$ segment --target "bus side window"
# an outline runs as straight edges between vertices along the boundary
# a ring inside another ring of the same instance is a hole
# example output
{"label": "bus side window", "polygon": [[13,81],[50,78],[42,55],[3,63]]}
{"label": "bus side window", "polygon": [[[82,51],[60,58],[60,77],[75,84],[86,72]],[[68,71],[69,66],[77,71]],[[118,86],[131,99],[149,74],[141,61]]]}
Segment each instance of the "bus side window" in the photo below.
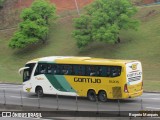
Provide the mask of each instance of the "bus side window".
{"label": "bus side window", "polygon": [[111,67],[110,66],[106,66],[106,77],[111,77]]}
{"label": "bus side window", "polygon": [[97,73],[97,76],[102,77],[106,77],[107,76],[106,73],[106,66],[98,66],[97,71],[96,69]]}
{"label": "bus side window", "polygon": [[74,65],[73,68],[75,72],[75,75],[80,76],[84,76],[85,74],[85,66],[81,65]]}
{"label": "bus side window", "polygon": [[58,75],[62,74],[61,73],[61,65],[55,64],[57,65],[53,65],[53,74]]}
{"label": "bus side window", "polygon": [[115,77],[120,76],[121,72],[121,67],[119,66],[112,66],[111,69],[111,77]]}
{"label": "bus side window", "polygon": [[38,75],[39,73],[39,69],[38,68],[40,67],[37,66],[35,71],[34,76]]}
{"label": "bus side window", "polygon": [[52,64],[48,64],[47,67],[47,74],[53,74],[53,69]]}
{"label": "bus side window", "polygon": [[102,66],[98,66],[97,69],[97,74],[96,72],[97,76],[101,76],[99,77],[103,76],[103,70]]}
{"label": "bus side window", "polygon": [[53,74],[56,74],[57,65],[54,64],[52,65],[53,69]]}
{"label": "bus side window", "polygon": [[89,76],[96,76],[96,66],[93,66],[89,65],[91,66],[86,66],[86,75]]}
{"label": "bus side window", "polygon": [[120,76],[121,75],[122,67],[118,66],[117,68],[118,76]]}
{"label": "bus side window", "polygon": [[66,75],[69,74],[69,65],[62,65],[62,75]]}
{"label": "bus side window", "polygon": [[68,68],[68,75],[75,75],[74,65],[69,65]]}
{"label": "bus side window", "polygon": [[82,76],[83,74],[83,70],[81,65],[77,65],[76,70],[77,71],[76,75]]}
{"label": "bus side window", "polygon": [[79,75],[85,76],[85,66],[83,65],[79,65]]}
{"label": "bus side window", "polygon": [[47,72],[47,64],[40,64],[39,67],[39,73],[42,74],[48,73]]}
{"label": "bus side window", "polygon": [[39,63],[36,68],[34,75],[35,76],[40,74],[44,74],[47,73],[47,64],[45,64]]}
{"label": "bus side window", "polygon": [[38,64],[35,71],[34,76],[35,76],[40,74],[40,72],[39,68],[40,64]]}

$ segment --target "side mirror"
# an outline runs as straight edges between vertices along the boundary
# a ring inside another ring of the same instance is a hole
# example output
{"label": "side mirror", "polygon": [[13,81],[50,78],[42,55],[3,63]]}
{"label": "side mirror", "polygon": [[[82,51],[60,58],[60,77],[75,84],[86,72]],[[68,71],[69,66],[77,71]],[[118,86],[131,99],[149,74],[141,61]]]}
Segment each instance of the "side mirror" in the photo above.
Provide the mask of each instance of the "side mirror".
{"label": "side mirror", "polygon": [[20,68],[18,71],[19,75],[23,75],[23,72],[24,70],[30,68],[28,67],[22,67],[24,68]]}

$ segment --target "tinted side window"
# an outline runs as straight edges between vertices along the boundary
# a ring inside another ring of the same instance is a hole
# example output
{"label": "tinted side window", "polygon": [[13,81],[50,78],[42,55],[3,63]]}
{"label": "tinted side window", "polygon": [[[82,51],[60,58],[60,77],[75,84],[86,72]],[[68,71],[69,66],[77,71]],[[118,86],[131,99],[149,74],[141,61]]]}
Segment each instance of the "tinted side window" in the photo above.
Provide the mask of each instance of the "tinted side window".
{"label": "tinted side window", "polygon": [[71,65],[57,64],[52,64],[52,68],[51,72],[52,70],[51,74],[58,75],[74,75],[75,74],[74,69],[75,68]]}
{"label": "tinted side window", "polygon": [[39,63],[36,69],[35,74],[36,75],[41,74],[45,74],[62,75],[67,75],[84,76],[89,76],[106,77],[115,77],[120,76],[121,72],[121,67],[119,66],[109,66],[93,65],[77,65],[61,64],[53,64],[43,63]]}
{"label": "tinted side window", "polygon": [[84,68],[86,68],[85,71],[86,71],[85,74],[87,76],[96,76],[99,77],[97,76],[102,77],[115,77],[120,76],[121,72],[121,67],[119,66],[102,66],[92,65],[88,65]]}
{"label": "tinted side window", "polygon": [[46,74],[47,72],[47,64],[41,63],[40,62],[37,66],[36,71],[35,69],[35,74],[33,75]]}
{"label": "tinted side window", "polygon": [[85,66],[83,65],[73,65],[73,70],[74,68],[75,75],[80,76],[84,76],[85,74]]}
{"label": "tinted side window", "polygon": [[39,67],[39,73],[42,74],[48,73],[47,72],[47,64],[40,64]]}
{"label": "tinted side window", "polygon": [[61,73],[61,66],[56,64],[54,64],[52,65],[53,69],[53,74],[58,75],[62,74]]}
{"label": "tinted side window", "polygon": [[89,76],[97,76],[98,75],[97,71],[98,73],[97,68],[99,67],[95,66],[89,65],[91,66],[86,66],[86,74],[84,75]]}
{"label": "tinted side window", "polygon": [[121,75],[121,67],[119,66],[113,66],[109,69],[111,69],[110,73],[111,75],[111,77],[116,77]]}
{"label": "tinted side window", "polygon": [[53,74],[54,73],[54,69],[52,64],[47,64],[47,72],[45,73],[49,74]]}
{"label": "tinted side window", "polygon": [[97,69],[97,76],[104,77],[106,77],[106,67],[104,66],[98,66]]}
{"label": "tinted side window", "polygon": [[70,66],[68,65],[61,65],[61,73],[62,75],[66,75],[69,74]]}

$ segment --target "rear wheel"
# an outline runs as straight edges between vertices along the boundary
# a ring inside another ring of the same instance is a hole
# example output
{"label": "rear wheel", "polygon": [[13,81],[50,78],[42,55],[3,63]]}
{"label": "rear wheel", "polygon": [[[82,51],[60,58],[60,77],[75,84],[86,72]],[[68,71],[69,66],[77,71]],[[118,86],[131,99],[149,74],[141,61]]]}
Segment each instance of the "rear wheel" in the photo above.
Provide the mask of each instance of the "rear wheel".
{"label": "rear wheel", "polygon": [[87,94],[87,98],[91,101],[96,101],[96,94],[94,90],[89,90]]}
{"label": "rear wheel", "polygon": [[44,95],[42,87],[38,86],[37,88],[36,86],[36,91],[35,91],[37,96],[42,97]]}
{"label": "rear wheel", "polygon": [[100,91],[98,94],[98,99],[102,102],[106,102],[107,100],[107,95],[105,91]]}

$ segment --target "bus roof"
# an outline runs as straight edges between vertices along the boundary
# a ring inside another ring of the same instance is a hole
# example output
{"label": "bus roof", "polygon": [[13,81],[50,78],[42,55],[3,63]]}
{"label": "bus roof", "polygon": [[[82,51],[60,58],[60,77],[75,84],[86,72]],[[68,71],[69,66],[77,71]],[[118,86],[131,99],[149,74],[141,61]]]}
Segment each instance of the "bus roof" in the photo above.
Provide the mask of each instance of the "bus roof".
{"label": "bus roof", "polygon": [[35,63],[39,62],[48,63],[55,63],[59,64],[57,63],[61,64],[59,63],[64,64],[91,64],[95,65],[93,64],[98,65],[120,65],[132,62],[136,62],[138,60],[128,60],[108,59],[100,58],[88,57],[84,57],[68,56],[51,56],[49,57],[45,57],[34,59],[26,63]]}

